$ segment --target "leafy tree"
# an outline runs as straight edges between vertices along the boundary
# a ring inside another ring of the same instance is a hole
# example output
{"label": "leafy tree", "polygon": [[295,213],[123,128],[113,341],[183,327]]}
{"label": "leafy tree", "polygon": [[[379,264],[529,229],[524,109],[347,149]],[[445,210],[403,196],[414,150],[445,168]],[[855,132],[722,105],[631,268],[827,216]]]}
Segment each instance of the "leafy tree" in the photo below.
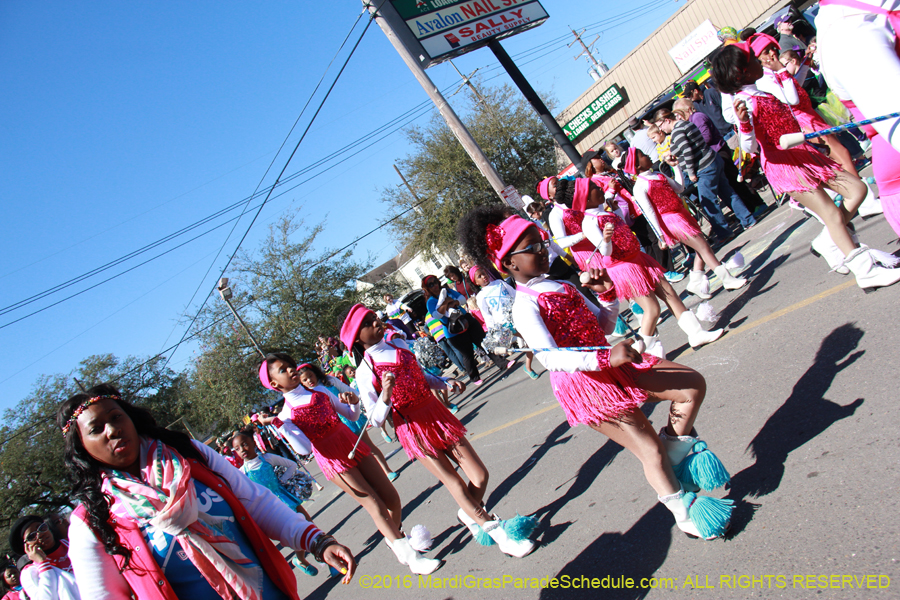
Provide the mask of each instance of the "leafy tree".
{"label": "leafy tree", "polygon": [[[183,406],[175,399],[183,378],[168,369],[162,370],[162,359],[147,361],[132,357],[121,360],[112,355],[96,355],[83,360],[77,369],[69,374],[45,375],[37,381],[30,394],[4,415],[4,424],[0,429],[0,526],[8,528],[16,518],[26,513],[45,514],[65,507],[72,508],[73,504],[63,462],[64,445],[60,430],[56,426],[56,410],[61,402],[81,391],[74,379],[78,379],[87,388],[100,383],[111,382],[118,387],[126,400],[151,410],[161,424],[166,425],[183,415]],[[0,537],[0,552],[7,552],[8,535]]]}
{"label": "leafy tree", "polygon": [[[323,223],[309,227],[294,215],[288,215],[270,228],[269,234],[255,253],[242,255],[234,262],[234,270],[230,275],[233,294],[232,302],[265,352],[282,351],[290,353],[298,362],[316,360],[315,344],[319,335],[335,335],[340,328],[339,315],[364,294],[356,290],[355,281],[370,269],[371,261],[354,260],[350,251],[337,254],[332,250],[315,251],[315,244],[323,229]],[[202,352],[194,362],[187,402],[200,425],[207,427],[230,428],[253,407],[277,402],[281,397],[263,388],[257,380],[257,372],[261,359],[250,338],[236,322],[222,301],[210,303],[198,319],[196,325],[202,345]],[[377,288],[366,290],[365,294],[379,293]]]}
{"label": "leafy tree", "polygon": [[[414,186],[422,203],[417,210],[408,212],[390,223],[391,232],[414,250],[430,256],[435,247],[448,249],[457,247],[455,228],[458,219],[476,206],[501,201],[440,116],[435,114],[427,126],[406,129],[406,137],[415,150],[399,161],[401,169]],[[523,194],[532,195],[537,182],[543,177],[557,172],[557,156],[553,138],[522,95],[507,84],[499,87],[480,87],[480,99],[470,92],[466,111],[462,118],[470,132],[507,185],[513,185]],[[381,191],[381,200],[390,205],[395,216],[416,204],[408,190],[388,187]]]}

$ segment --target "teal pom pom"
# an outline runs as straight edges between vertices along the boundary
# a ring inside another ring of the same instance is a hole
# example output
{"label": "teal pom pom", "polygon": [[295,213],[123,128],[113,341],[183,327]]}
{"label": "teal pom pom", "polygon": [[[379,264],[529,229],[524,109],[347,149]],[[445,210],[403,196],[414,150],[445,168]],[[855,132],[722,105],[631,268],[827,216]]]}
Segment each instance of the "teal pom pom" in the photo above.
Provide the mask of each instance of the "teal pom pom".
{"label": "teal pom pom", "polygon": [[875,178],[873,177],[867,177],[865,181],[869,184],[875,184]]}
{"label": "teal pom pom", "polygon": [[701,536],[708,539],[723,535],[729,525],[733,509],[734,501],[727,499],[719,499],[703,496],[699,496],[690,492],[686,492],[681,500],[688,509],[688,514]]}
{"label": "teal pom pom", "polygon": [[515,541],[521,541],[530,538],[539,523],[535,517],[531,516],[522,516],[517,513],[515,518],[503,521],[501,525],[511,539]]}
{"label": "teal pom pom", "polygon": [[623,336],[628,333],[628,329],[626,324],[621,317],[617,317],[616,325],[614,331],[614,336]]}
{"label": "teal pom pom", "polygon": [[474,536],[475,541],[479,544],[483,546],[490,546],[495,544],[495,542],[488,533],[486,533],[482,527],[476,524],[475,525],[477,532]]}
{"label": "teal pom pom", "polygon": [[686,457],[675,469],[678,479],[687,484],[694,484],[704,490],[709,491],[716,489],[730,482],[730,475],[718,457],[708,449],[705,442],[699,441],[693,447],[693,452]]}

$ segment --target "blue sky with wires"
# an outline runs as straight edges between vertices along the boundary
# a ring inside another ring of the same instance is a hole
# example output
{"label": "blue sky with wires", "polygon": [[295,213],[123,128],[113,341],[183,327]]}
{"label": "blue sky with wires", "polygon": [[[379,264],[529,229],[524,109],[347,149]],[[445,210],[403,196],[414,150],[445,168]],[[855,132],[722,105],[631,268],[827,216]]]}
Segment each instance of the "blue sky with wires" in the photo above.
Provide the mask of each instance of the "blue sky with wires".
{"label": "blue sky with wires", "polygon": [[[3,229],[0,246],[0,407],[8,408],[24,397],[41,374],[67,373],[89,354],[152,355],[175,344],[185,331],[178,317],[194,315],[246,231],[257,209],[366,23],[361,19],[341,52],[337,52],[361,10],[361,3],[113,2],[0,2],[0,74],[6,91],[0,99]],[[297,211],[311,225],[327,217],[323,247],[339,248],[373,228],[387,213],[377,190],[400,183],[390,165],[409,150],[400,128],[429,119],[433,106],[376,25],[371,26],[353,56],[241,247],[251,251],[285,211]],[[575,60],[568,27],[588,28],[587,41],[602,33],[595,50],[611,67],[681,6],[671,0],[641,0],[628,4],[606,0],[543,0],[549,21],[503,43],[533,85],[566,106],[591,84],[584,59]],[[509,81],[489,50],[481,49],[454,61],[464,73],[479,69],[480,80],[491,85]],[[381,263],[396,252],[396,246],[382,229],[356,245],[355,252]],[[447,63],[428,70],[438,87],[455,91],[461,81]],[[171,368],[186,369],[196,347],[187,342],[171,357]],[[289,131],[333,58],[334,63],[290,137]],[[247,202],[260,183],[263,194]],[[450,103],[464,106],[461,95]]]}

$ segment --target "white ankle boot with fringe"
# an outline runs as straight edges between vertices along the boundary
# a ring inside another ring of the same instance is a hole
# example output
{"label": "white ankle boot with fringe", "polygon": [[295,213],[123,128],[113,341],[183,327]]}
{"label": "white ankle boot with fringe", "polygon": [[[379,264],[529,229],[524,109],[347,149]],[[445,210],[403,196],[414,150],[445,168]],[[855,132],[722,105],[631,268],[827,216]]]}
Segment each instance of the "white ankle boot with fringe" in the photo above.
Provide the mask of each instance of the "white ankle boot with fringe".
{"label": "white ankle boot with fringe", "polygon": [[866,183],[867,189],[867,194],[858,209],[858,215],[865,220],[883,213],[882,203],[879,197],[874,192],[870,183]]}
{"label": "white ankle boot with fringe", "polygon": [[708,450],[707,444],[694,434],[679,436],[667,434],[665,426],[660,430],[659,435],[673,469],[684,490],[690,492],[696,492],[700,490],[711,491],[727,484],[730,480],[729,474],[717,456]]}
{"label": "white ankle boot with fringe", "polygon": [[689,345],[694,348],[716,341],[724,333],[723,329],[707,331],[703,329],[696,315],[688,309],[678,318],[678,325],[688,337]]}
{"label": "white ankle boot with fringe", "polygon": [[850,270],[844,264],[844,254],[834,242],[826,226],[822,231],[814,238],[811,244],[810,251],[813,255],[824,259],[832,271],[844,275],[849,274]]}
{"label": "white ankle boot with fringe", "polygon": [[707,300],[712,297],[710,293],[709,281],[704,271],[691,270],[689,274],[688,283],[686,289],[688,292],[701,298],[702,299]]}
{"label": "white ankle boot with fringe", "polygon": [[665,505],[675,518],[676,524],[684,533],[693,538],[702,538],[706,540],[712,540],[724,535],[730,526],[730,522],[734,504],[732,500],[699,496],[692,492],[686,492],[682,488],[674,494],[663,496],[658,496],[659,501]]}
{"label": "white ankle boot with fringe", "polygon": [[736,290],[741,288],[747,284],[747,279],[733,276],[729,271],[725,265],[721,264],[719,266],[714,268],[714,272],[721,281],[724,289],[729,290]]}
{"label": "white ankle boot with fringe", "polygon": [[649,335],[639,334],[644,344],[644,348],[642,352],[655,356],[661,359],[666,359],[666,354],[663,345],[659,339],[659,335],[647,336]]}
{"label": "white ankle boot with fringe", "polygon": [[390,543],[385,537],[385,540],[401,564],[408,566],[412,573],[418,575],[427,575],[432,573],[438,569],[441,565],[441,560],[423,557],[419,552],[412,547],[408,538],[404,537]]}
{"label": "white ankle boot with fringe", "polygon": [[536,544],[530,538],[538,523],[534,517],[526,517],[519,515],[509,520],[502,520],[495,514],[490,514],[492,520],[487,522],[483,528],[479,525],[460,508],[458,512],[458,520],[469,530],[476,542],[484,546],[497,545],[501,551],[508,555],[519,558],[526,556],[534,550]]}
{"label": "white ankle boot with fringe", "polygon": [[873,291],[878,288],[892,285],[900,280],[900,269],[883,267],[877,261],[873,251],[866,246],[862,245],[845,258],[843,262],[855,276],[857,284],[867,293]]}

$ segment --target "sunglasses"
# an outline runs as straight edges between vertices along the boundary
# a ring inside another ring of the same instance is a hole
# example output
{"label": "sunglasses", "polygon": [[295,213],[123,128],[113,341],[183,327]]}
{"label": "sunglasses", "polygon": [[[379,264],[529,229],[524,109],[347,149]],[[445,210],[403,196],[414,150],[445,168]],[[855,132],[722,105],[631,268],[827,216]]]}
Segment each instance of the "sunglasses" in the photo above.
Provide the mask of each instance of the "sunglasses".
{"label": "sunglasses", "polygon": [[37,539],[39,534],[49,531],[49,527],[46,523],[42,523],[36,530],[32,532],[25,536],[24,542],[29,543],[35,542]]}
{"label": "sunglasses", "polygon": [[538,254],[546,250],[549,243],[547,240],[543,240],[532,244],[520,250],[514,251],[509,253],[508,256],[525,253],[530,254]]}

